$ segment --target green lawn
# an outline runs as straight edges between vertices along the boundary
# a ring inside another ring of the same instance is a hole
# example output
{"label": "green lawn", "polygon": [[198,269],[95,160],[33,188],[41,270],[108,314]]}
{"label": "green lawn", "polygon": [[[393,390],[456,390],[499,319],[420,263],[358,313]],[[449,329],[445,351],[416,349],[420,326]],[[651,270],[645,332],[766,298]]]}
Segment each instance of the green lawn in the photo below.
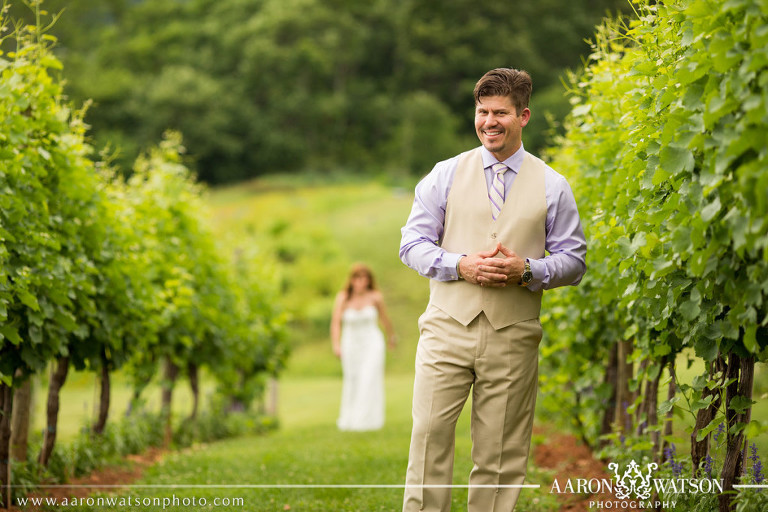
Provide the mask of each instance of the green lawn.
{"label": "green lawn", "polygon": [[[141,507],[148,511],[162,510],[162,498],[203,498],[209,501],[243,498],[244,506],[218,507],[227,510],[265,511],[289,510],[298,511],[353,511],[398,510],[401,506],[410,432],[410,403],[412,378],[405,375],[388,375],[386,382],[387,403],[385,428],[378,432],[356,433],[339,432],[335,425],[340,400],[341,379],[332,377],[295,377],[282,380],[278,388],[280,429],[266,435],[234,439],[171,453],[146,473],[139,485],[168,486],[186,486],[182,488],[129,488],[122,496],[133,499],[159,499],[161,506]],[[465,485],[471,467],[468,413],[464,410],[457,429],[457,457],[454,484]],[[558,510],[543,490],[524,490],[520,510],[533,511]],[[386,488],[234,488],[230,486],[255,486],[325,485],[332,486],[393,486]],[[456,488],[453,494],[454,510],[460,510],[466,505],[467,489]],[[543,489],[551,482],[546,474],[533,468],[530,481],[544,483]],[[99,510],[98,507],[80,507],[71,510]]]}

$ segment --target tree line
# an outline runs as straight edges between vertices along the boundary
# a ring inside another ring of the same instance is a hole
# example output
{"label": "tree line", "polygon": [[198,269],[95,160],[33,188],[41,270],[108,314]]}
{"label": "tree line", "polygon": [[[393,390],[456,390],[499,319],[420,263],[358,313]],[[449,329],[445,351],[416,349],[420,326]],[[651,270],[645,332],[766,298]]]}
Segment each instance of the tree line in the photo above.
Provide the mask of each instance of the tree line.
{"label": "tree line", "polygon": [[[669,465],[675,437],[671,421],[676,414],[690,427],[690,458],[684,467],[688,478],[722,477],[727,492],[710,500],[701,496],[677,497],[692,510],[763,510],[767,502],[764,494],[742,492],[734,499],[734,484],[761,483],[760,465],[748,459],[748,444],[766,433],[766,422],[752,417],[755,364],[768,360],[768,206],[766,199],[768,148],[768,9],[763,1],[668,0],[661,2],[641,0],[630,23],[606,22],[599,29],[588,67],[571,79],[573,108],[566,121],[566,131],[552,151],[553,166],[571,178],[589,238],[588,273],[579,287],[549,296],[548,321],[562,327],[551,331],[552,345],[546,348],[545,364],[555,377],[547,383],[561,392],[568,381],[570,420],[590,445],[608,444],[620,449],[616,454]],[[680,362],[699,363],[702,370],[691,382],[679,378]]]}
{"label": "tree line", "polygon": [[[432,164],[475,144],[471,129],[473,83],[487,70],[498,66],[529,69],[534,79],[534,113],[528,146],[535,150],[545,145],[548,120],[560,120],[569,109],[560,80],[565,68],[576,65],[589,48],[584,41],[606,13],[629,10],[626,0],[503,2],[491,0],[376,0],[372,2],[340,0],[45,0],[43,6],[50,14],[62,13],[50,31],[60,41],[55,51],[64,64],[65,93],[77,103],[92,99],[96,107],[85,115],[95,147],[117,150],[116,161],[128,169],[138,153],[171,128],[181,132],[189,147],[188,164],[207,183],[232,182],[274,171],[345,169],[357,173],[427,173]],[[30,17],[28,9],[18,1],[13,3],[13,15]]]}
{"label": "tree line", "polygon": [[[186,375],[194,391],[193,417],[198,413],[198,375],[201,367],[213,368],[224,410],[246,408],[260,394],[266,377],[280,371],[286,356],[285,317],[273,299],[277,291],[268,264],[255,247],[223,247],[207,225],[201,187],[181,160],[184,149],[179,135],[170,131],[157,145],[137,158],[128,178],[111,162],[94,153],[86,138],[85,108],[75,109],[64,95],[60,72],[63,64],[51,52],[52,39],[39,24],[13,28],[3,9],[0,25],[13,51],[0,55],[0,237],[0,482],[2,500],[8,507],[10,459],[25,460],[27,424],[11,425],[12,409],[29,411],[28,400],[13,401],[31,377],[51,367],[43,444],[37,460],[45,467],[56,443],[60,391],[71,368],[97,372],[101,387],[99,412],[91,430],[96,436],[105,430],[110,405],[110,374],[120,368],[132,377],[136,399],[162,365],[164,377],[162,409],[170,432],[172,390],[180,375]],[[11,454],[11,433],[21,449]]]}

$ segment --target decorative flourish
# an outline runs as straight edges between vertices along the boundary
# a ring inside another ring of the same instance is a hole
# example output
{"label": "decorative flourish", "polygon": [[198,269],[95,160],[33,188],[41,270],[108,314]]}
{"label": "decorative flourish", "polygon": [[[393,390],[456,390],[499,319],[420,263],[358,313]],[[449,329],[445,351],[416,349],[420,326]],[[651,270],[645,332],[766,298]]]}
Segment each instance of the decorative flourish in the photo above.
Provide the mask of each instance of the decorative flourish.
{"label": "decorative flourish", "polygon": [[647,471],[645,475],[640,471],[640,466],[632,459],[623,475],[619,475],[619,465],[613,462],[608,465],[609,469],[614,470],[615,479],[616,483],[615,494],[618,499],[630,499],[634,496],[635,499],[646,500],[651,496],[652,491],[651,480],[653,471],[659,467],[656,463],[650,463],[646,465]]}

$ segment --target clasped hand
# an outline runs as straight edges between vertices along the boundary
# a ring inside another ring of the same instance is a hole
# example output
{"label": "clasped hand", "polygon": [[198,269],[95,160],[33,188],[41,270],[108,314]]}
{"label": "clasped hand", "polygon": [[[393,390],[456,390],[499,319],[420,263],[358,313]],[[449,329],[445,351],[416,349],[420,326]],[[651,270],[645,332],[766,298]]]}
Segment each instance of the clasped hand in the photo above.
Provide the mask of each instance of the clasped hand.
{"label": "clasped hand", "polygon": [[459,265],[459,270],[463,279],[470,283],[486,287],[504,287],[510,285],[518,285],[524,269],[525,261],[513,251],[498,243],[495,249],[466,256],[461,259]]}

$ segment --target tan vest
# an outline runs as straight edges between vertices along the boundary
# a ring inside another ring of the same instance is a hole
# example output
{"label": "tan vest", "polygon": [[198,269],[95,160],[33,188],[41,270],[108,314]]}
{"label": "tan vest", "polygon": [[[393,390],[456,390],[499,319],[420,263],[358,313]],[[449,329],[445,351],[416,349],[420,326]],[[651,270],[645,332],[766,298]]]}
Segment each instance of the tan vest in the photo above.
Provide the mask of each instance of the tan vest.
{"label": "tan vest", "polygon": [[[447,200],[444,233],[439,245],[448,252],[471,255],[481,251],[493,250],[498,241],[522,258],[540,259],[545,255],[546,200],[544,179],[546,166],[541,160],[527,153],[496,221],[492,217],[480,147],[460,155],[457,169]],[[497,330],[521,321],[539,318],[542,291],[533,292],[524,287],[487,288],[471,284],[463,280],[453,281],[430,280],[430,302],[464,325],[468,325],[480,312],[484,312],[492,326]]]}

